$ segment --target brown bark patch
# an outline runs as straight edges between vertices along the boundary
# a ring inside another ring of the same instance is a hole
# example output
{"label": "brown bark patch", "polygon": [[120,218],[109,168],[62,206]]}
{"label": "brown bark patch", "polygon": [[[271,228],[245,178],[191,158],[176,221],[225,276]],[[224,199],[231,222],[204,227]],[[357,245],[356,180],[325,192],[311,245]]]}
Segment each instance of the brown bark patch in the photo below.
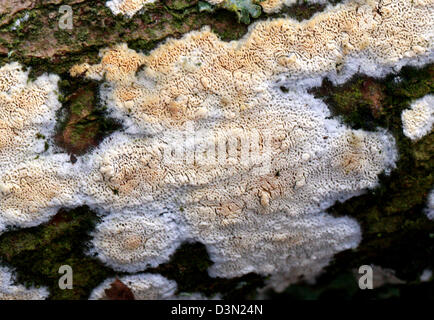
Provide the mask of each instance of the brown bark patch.
{"label": "brown bark patch", "polygon": [[134,294],[132,293],[131,289],[118,279],[116,279],[113,283],[111,283],[110,288],[104,290],[106,295],[109,300],[135,300]]}

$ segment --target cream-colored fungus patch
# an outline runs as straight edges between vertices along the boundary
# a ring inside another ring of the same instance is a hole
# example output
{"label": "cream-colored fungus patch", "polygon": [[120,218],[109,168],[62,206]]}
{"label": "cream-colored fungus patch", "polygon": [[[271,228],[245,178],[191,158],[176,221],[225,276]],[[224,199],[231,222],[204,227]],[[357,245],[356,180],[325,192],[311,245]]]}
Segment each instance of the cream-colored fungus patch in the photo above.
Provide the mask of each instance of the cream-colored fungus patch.
{"label": "cream-colored fungus patch", "polygon": [[37,139],[41,135],[49,136],[54,128],[55,120],[55,113],[61,106],[57,99],[57,82],[59,78],[53,75],[43,75],[33,82],[28,80],[28,72],[24,72],[19,64],[15,62],[4,66],[0,68],[0,161],[2,165],[0,167],[0,173],[26,160],[34,159],[37,155],[43,153],[45,147],[43,139]]}
{"label": "cream-colored fungus patch", "polygon": [[415,101],[411,104],[410,109],[404,110],[401,115],[403,127],[403,131],[406,136],[413,140],[418,140],[427,134],[431,132],[434,122],[434,95],[428,95],[424,97]]}
{"label": "cream-colored fungus patch", "polygon": [[[327,107],[306,92],[307,88],[319,83],[325,75],[340,84],[357,71],[378,77],[407,63],[422,64],[430,59],[432,40],[432,2],[414,4],[410,1],[356,1],[332,7],[308,21],[299,23],[288,18],[256,23],[242,40],[225,43],[209,30],[189,33],[180,40],[169,40],[146,56],[133,53],[122,44],[103,53],[102,63],[93,66],[79,65],[71,70],[72,74],[80,73],[96,79],[113,79],[101,87],[102,97],[116,116],[125,123],[127,135],[137,135],[134,141],[120,134],[108,140],[98,149],[90,179],[99,183],[89,183],[88,193],[98,207],[134,210],[135,206],[145,206],[148,211],[178,215],[187,232],[188,237],[206,244],[214,264],[209,271],[212,276],[232,277],[252,272],[275,275],[280,279],[290,276],[289,283],[299,276],[314,277],[336,252],[356,246],[360,240],[360,230],[355,222],[348,218],[334,219],[322,212],[337,200],[344,200],[376,185],[378,174],[393,167],[396,155],[393,139],[384,132],[370,133],[350,130],[331,118]],[[226,156],[225,161],[210,161],[220,157],[211,152],[228,143],[232,136],[239,140],[238,153]],[[249,152],[248,161],[242,161],[242,141],[259,142],[260,153]],[[171,147],[183,149],[185,157],[178,161],[166,157]],[[142,65],[143,71],[133,72],[135,63]],[[131,61],[115,69],[116,61]],[[290,91],[283,95],[278,86],[285,86]],[[116,190],[117,196],[111,197],[111,190]]]}
{"label": "cream-colored fungus patch", "polygon": [[430,58],[433,41],[433,2],[426,3],[407,1],[351,1],[333,7],[307,21],[299,23],[290,19],[279,19],[256,23],[243,39],[229,43],[219,40],[217,36],[207,29],[199,32],[191,32],[179,40],[171,39],[145,57],[139,56],[132,61],[142,61],[145,70],[138,75],[138,81],[131,81],[130,76],[124,77],[124,66],[116,70],[110,62],[107,69],[105,60],[125,60],[124,56],[132,54],[121,45],[106,53],[101,64],[93,66],[79,65],[70,70],[72,74],[85,73],[90,77],[102,79],[102,73],[109,79],[123,79],[110,82],[111,88],[106,91],[106,98],[116,114],[128,115],[129,122],[153,134],[165,128],[174,128],[188,120],[192,121],[204,117],[203,125],[207,125],[214,116],[229,121],[237,120],[240,114],[252,104],[266,104],[271,98],[268,88],[280,84],[292,87],[296,90],[302,90],[303,86],[317,85],[325,75],[340,83],[346,80],[357,71],[374,76],[382,76],[387,72],[398,70],[404,63],[422,64]]}
{"label": "cream-colored fungus patch", "polygon": [[301,23],[286,18],[255,23],[243,39],[227,43],[222,41],[208,29],[189,33],[179,40],[170,39],[147,55],[135,52],[123,44],[101,51],[101,64],[73,66],[71,75],[106,80],[101,86],[101,97],[113,115],[124,123],[125,130],[112,135],[91,153],[82,157],[72,166],[63,155],[50,154],[22,164],[26,179],[17,181],[18,171],[4,184],[4,191],[19,199],[25,196],[27,181],[35,180],[43,200],[18,206],[15,201],[2,203],[1,213],[4,225],[17,223],[4,212],[14,212],[14,216],[33,217],[31,221],[38,222],[39,216],[59,205],[70,207],[86,204],[106,215],[93,234],[92,252],[114,269],[132,272],[164,262],[182,241],[198,241],[205,244],[214,264],[209,270],[210,276],[233,277],[253,272],[271,276],[270,285],[279,290],[300,279],[313,280],[336,253],[357,246],[361,239],[360,227],[355,220],[347,217],[335,218],[325,213],[327,207],[378,186],[378,174],[392,170],[398,155],[393,137],[382,129],[372,132],[350,129],[332,117],[325,103],[309,94],[307,88],[320,84],[324,76],[340,84],[357,72],[377,77],[399,70],[405,64],[420,65],[432,61],[434,1],[346,1]]}
{"label": "cream-colored fungus patch", "polygon": [[77,202],[73,195],[77,192],[79,182],[77,178],[79,174],[69,161],[69,156],[61,154],[48,157],[41,157],[36,160],[25,162],[6,172],[0,176],[0,223],[3,222],[8,225],[23,227],[33,226],[46,221],[61,208],[71,206]]}
{"label": "cream-colored fungus patch", "polygon": [[24,227],[32,226],[45,221],[62,206],[70,204],[77,184],[74,171],[65,163],[68,155],[59,155],[53,156],[45,150],[47,139],[53,134],[55,123],[55,113],[61,106],[57,98],[57,82],[59,78],[53,75],[44,75],[33,81],[28,81],[28,72],[24,72],[18,63],[11,63],[0,68],[0,232],[8,225]]}
{"label": "cream-colored fungus patch", "polygon": [[146,5],[155,2],[155,0],[112,0],[106,2],[106,6],[110,8],[110,9],[115,15],[119,14],[126,15],[130,17],[131,17],[135,14]]}
{"label": "cream-colored fungus patch", "polygon": [[176,224],[172,219],[162,216],[156,216],[152,217],[145,215],[136,215],[129,213],[125,214],[112,214],[104,218],[102,223],[97,226],[92,243],[94,247],[90,252],[96,254],[100,260],[114,268],[121,270],[128,271],[158,266],[161,263],[167,261],[169,257],[181,243],[181,239],[178,239],[180,233]]}

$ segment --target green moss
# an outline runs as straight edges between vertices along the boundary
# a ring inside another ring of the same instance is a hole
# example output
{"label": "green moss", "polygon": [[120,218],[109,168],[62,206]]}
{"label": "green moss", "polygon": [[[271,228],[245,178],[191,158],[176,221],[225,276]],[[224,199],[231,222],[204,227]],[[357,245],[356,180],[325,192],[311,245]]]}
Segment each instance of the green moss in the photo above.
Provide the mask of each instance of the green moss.
{"label": "green moss", "polygon": [[397,132],[401,131],[401,113],[403,109],[408,108],[411,101],[434,92],[434,65],[429,65],[421,69],[410,67],[404,67],[398,75],[391,75],[383,79],[375,79],[364,76],[355,76],[352,80],[341,86],[334,87],[331,82],[325,79],[321,87],[312,90],[315,96],[323,99],[327,103],[334,114],[340,116],[344,122],[356,129],[361,128],[369,130],[373,130],[377,127],[383,127]]}
{"label": "green moss", "polygon": [[156,45],[157,42],[155,41],[151,41],[140,39],[139,39],[132,41],[128,42],[128,47],[134,50],[142,52],[148,52],[152,50]]}
{"label": "green moss", "polygon": [[[88,233],[99,219],[86,206],[68,211],[61,211],[48,223],[37,227],[8,232],[0,236],[0,261],[16,269],[18,282],[28,285],[47,286],[50,292],[50,299],[86,299],[90,293],[92,289],[108,277],[113,276],[114,272],[103,266],[96,260],[84,255],[86,249],[85,244],[90,238]],[[57,284],[61,276],[58,272],[60,265],[70,265],[73,270],[73,290],[61,290]]]}
{"label": "green moss", "polygon": [[67,30],[58,30],[54,32],[54,37],[55,37],[59,44],[71,45],[72,44],[71,37],[71,32]]}
{"label": "green moss", "polygon": [[92,107],[96,104],[95,97],[95,91],[94,93],[95,88],[93,86],[89,86],[87,90],[83,90],[81,94],[74,95],[74,99],[71,98],[71,102],[69,106],[71,113],[77,115],[77,116],[81,116],[84,111],[88,108],[92,106]]}

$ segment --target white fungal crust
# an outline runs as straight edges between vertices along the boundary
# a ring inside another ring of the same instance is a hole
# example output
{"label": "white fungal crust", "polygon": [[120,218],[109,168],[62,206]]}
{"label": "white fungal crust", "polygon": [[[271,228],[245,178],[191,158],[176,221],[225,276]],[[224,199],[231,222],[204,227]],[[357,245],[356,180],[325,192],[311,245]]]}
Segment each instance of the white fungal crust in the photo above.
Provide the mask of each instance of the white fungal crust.
{"label": "white fungal crust", "polygon": [[126,15],[130,17],[131,17],[135,14],[146,5],[155,2],[155,0],[112,0],[106,2],[106,6],[110,8],[110,9],[115,15],[119,14]]}
{"label": "white fungal crust", "polygon": [[15,284],[15,277],[12,270],[6,267],[0,267],[0,300],[44,300],[48,297],[49,293],[45,287],[41,288],[27,288],[23,285],[19,285]]}
{"label": "white fungal crust", "polygon": [[136,216],[131,214],[113,214],[104,218],[103,222],[97,226],[92,242],[94,248],[91,252],[97,254],[98,258],[108,265],[118,270],[127,271],[132,271],[149,267],[156,267],[161,263],[166,261],[178,246],[180,241],[176,238],[181,234],[175,223],[169,218],[162,216],[149,217],[144,215],[140,216]]}
{"label": "white fungal crust", "polygon": [[[263,9],[265,13],[275,13],[281,10],[283,6],[290,6],[297,3],[297,0],[266,0],[259,3]],[[310,3],[321,2],[319,3],[326,2],[328,1],[320,1],[322,0],[317,1],[313,0],[314,1],[309,1]]]}
{"label": "white fungal crust", "polygon": [[[158,274],[139,274],[135,275],[131,275],[118,278],[120,281],[130,288],[134,296],[135,300],[169,300],[175,296],[177,285],[175,281],[169,280]],[[106,280],[93,290],[88,300],[107,300],[108,298],[105,292],[106,289],[110,289],[110,284],[116,280],[114,277]]]}
{"label": "white fungal crust", "polygon": [[66,155],[43,158],[23,163],[0,176],[0,224],[24,227],[34,226],[46,221],[62,207],[68,207],[75,203],[74,197],[78,183],[74,168],[68,163]]}
{"label": "white fungal crust", "polygon": [[[101,64],[93,66],[79,65],[70,70],[73,75],[84,69],[88,77],[101,77],[103,73],[110,80],[111,88],[104,90],[106,100],[119,117],[130,116],[127,125],[134,124],[141,132],[145,128],[148,133],[155,133],[167,128],[174,128],[190,120],[204,119],[203,124],[209,124],[211,119],[217,117],[221,120],[233,121],[241,116],[243,110],[256,104],[268,105],[270,100],[267,88],[277,82],[298,89],[318,85],[323,77],[327,76],[336,82],[343,82],[357,71],[373,76],[383,76],[387,71],[398,70],[403,64],[428,62],[432,53],[434,12],[433,1],[352,1],[332,7],[308,20],[300,23],[290,19],[278,19],[255,23],[245,37],[237,42],[224,42],[208,29],[198,32],[191,32],[179,40],[170,40],[145,57],[137,54],[130,65],[123,63],[133,54],[122,44],[104,53]],[[145,70],[140,72],[135,81],[130,78],[141,64]]]}
{"label": "white fungal crust", "polygon": [[[214,264],[209,271],[211,276],[232,277],[252,272],[271,276],[270,284],[278,289],[301,278],[312,280],[337,252],[357,246],[361,239],[360,226],[349,217],[333,218],[323,212],[337,201],[343,201],[376,186],[380,172],[389,172],[394,166],[397,156],[394,138],[384,131],[369,132],[351,129],[332,118],[326,105],[308,93],[307,88],[318,85],[326,75],[339,84],[357,72],[379,77],[408,63],[418,65],[431,61],[433,27],[434,1],[360,0],[337,5],[303,23],[282,19],[260,22],[254,25],[243,40],[225,43],[207,29],[190,33],[179,40],[169,40],[146,56],[128,49],[125,43],[101,52],[101,63],[93,66],[86,64],[73,67],[70,74],[108,80],[101,87],[101,96],[114,115],[124,122],[126,131],[112,135],[90,154],[82,157],[72,166],[65,155],[47,155],[36,160],[26,160],[18,170],[16,165],[0,175],[0,192],[6,201],[2,201],[0,227],[9,224],[26,225],[61,205],[71,207],[85,204],[108,215],[95,230],[92,251],[115,270],[140,271],[147,266],[167,261],[176,246],[183,240],[204,242]],[[38,195],[31,194],[29,186],[35,184]],[[6,83],[3,90],[7,96],[10,85]],[[27,192],[34,202],[23,200]]]}
{"label": "white fungal crust", "polygon": [[33,81],[28,81],[28,73],[23,71],[18,63],[11,63],[0,68],[0,232],[7,225],[13,225],[23,227],[35,225],[45,221],[63,205],[68,205],[74,192],[74,186],[78,184],[75,175],[65,162],[66,155],[51,157],[45,150],[46,138],[50,137],[54,128],[56,111],[61,107],[57,99],[57,85],[58,77],[53,75],[44,75]]}
{"label": "white fungal crust", "polygon": [[[187,232],[185,237],[205,244],[214,263],[209,271],[212,276],[233,277],[252,272],[273,276],[274,287],[295,281],[301,277],[312,278],[327,264],[334,253],[357,246],[361,237],[357,222],[348,218],[333,219],[322,212],[337,200],[343,201],[377,185],[377,174],[392,169],[397,156],[393,138],[385,132],[352,131],[331,118],[326,105],[308,94],[306,89],[319,83],[326,74],[336,82],[344,81],[359,69],[370,75],[382,75],[393,67],[397,68],[423,57],[429,60],[432,3],[358,1],[335,6],[303,23],[280,19],[255,24],[245,38],[237,42],[224,43],[208,30],[188,33],[182,40],[170,40],[146,56],[134,53],[123,44],[104,52],[101,64],[84,67],[87,77],[105,77],[110,80],[102,89],[102,95],[114,114],[126,124],[127,135],[116,135],[96,150],[84,192],[97,206],[105,211],[153,207],[151,211],[172,213]],[[277,88],[282,84],[290,91],[285,95]],[[178,146],[181,150],[181,158],[172,157]],[[244,160],[242,151],[247,142],[248,157]],[[75,66],[71,72],[77,74],[79,69],[84,66]],[[237,141],[231,155],[231,139]],[[425,49],[413,50],[416,43]],[[222,157],[214,152],[227,151]],[[341,64],[340,72],[336,72],[336,64]],[[127,137],[138,133],[134,140]],[[116,61],[122,61],[116,70]]]}
{"label": "white fungal crust", "polygon": [[15,62],[4,66],[0,68],[0,164],[0,172],[4,172],[11,167],[26,160],[33,159],[39,154],[44,151],[44,139],[38,139],[38,135],[47,135],[51,133],[54,127],[55,119],[55,113],[60,107],[56,94],[58,77],[53,75],[44,75],[40,77],[35,81],[28,83],[28,72],[21,71],[21,66]]}
{"label": "white fungal crust", "polygon": [[[295,274],[310,277],[317,273],[336,252],[357,246],[360,239],[360,229],[352,219],[332,219],[321,212],[337,200],[344,200],[376,185],[378,174],[393,167],[396,157],[393,137],[383,132],[372,133],[350,130],[336,121],[325,119],[330,116],[326,105],[298,87],[284,96],[269,80],[276,72],[276,66],[267,56],[276,54],[284,44],[273,42],[273,47],[262,39],[278,39],[279,29],[271,31],[274,21],[256,25],[249,36],[238,44],[226,44],[208,31],[190,33],[181,40],[170,40],[146,57],[134,54],[123,45],[105,52],[101,64],[86,67],[86,76],[93,77],[92,68],[112,82],[102,91],[112,110],[123,119],[125,114],[131,115],[135,122],[129,128],[130,132],[153,134],[152,138],[129,139],[119,134],[99,147],[85,191],[97,206],[109,211],[153,205],[156,211],[171,210],[185,226],[188,237],[205,243],[215,264],[210,270],[212,276],[232,277],[252,272],[263,274]],[[240,141],[258,140],[260,152],[250,153],[248,161],[244,162],[240,153],[230,154],[224,162],[208,158],[202,159],[199,150],[207,152],[225,145],[234,137]],[[135,61],[142,60],[147,67],[137,75],[123,62],[119,71],[114,68],[116,61],[126,61],[124,53]],[[167,145],[184,147],[186,158],[165,160]],[[353,12],[342,6],[332,17],[335,24],[343,10]],[[304,250],[317,259],[302,258]],[[278,20],[280,27],[293,22]],[[300,74],[310,69],[300,65]],[[285,84],[293,84],[292,80],[285,80]],[[263,172],[257,172],[258,166],[262,166]],[[73,73],[82,66],[73,67]],[[287,252],[295,254],[290,259]]]}
{"label": "white fungal crust", "polygon": [[429,194],[428,197],[427,201],[427,205],[425,209],[425,213],[430,220],[434,220],[434,189],[432,189]]}
{"label": "white fungal crust", "polygon": [[412,103],[410,109],[404,110],[401,116],[403,127],[403,131],[405,135],[409,138],[413,140],[418,140],[431,132],[434,122],[434,95],[429,95],[417,100]]}
{"label": "white fungal crust", "polygon": [[[239,225],[231,226],[235,231],[231,237],[227,229],[220,232],[220,243],[213,243],[210,252],[215,263],[210,270],[210,275],[224,277],[234,277],[251,272],[266,275],[273,275],[267,282],[277,291],[282,291],[290,284],[304,279],[311,280],[321,272],[322,268],[328,264],[334,254],[340,251],[356,247],[361,240],[360,229],[356,221],[348,218],[335,219],[323,213],[303,218],[294,219],[284,214],[275,213],[267,219],[257,219],[256,223],[247,223],[247,227]],[[217,231],[213,237],[209,236],[205,238],[209,243],[216,238]],[[227,240],[223,238],[222,233],[226,236]],[[256,225],[261,222],[264,226]],[[256,231],[254,227],[262,229]],[[266,222],[272,219],[272,223]]]}

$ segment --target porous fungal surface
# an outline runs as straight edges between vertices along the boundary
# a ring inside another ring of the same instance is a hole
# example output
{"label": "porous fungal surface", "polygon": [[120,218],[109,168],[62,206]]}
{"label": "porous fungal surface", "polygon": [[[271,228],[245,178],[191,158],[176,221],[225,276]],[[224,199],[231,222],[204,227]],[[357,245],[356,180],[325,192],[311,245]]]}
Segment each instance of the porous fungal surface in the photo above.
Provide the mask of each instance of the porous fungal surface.
{"label": "porous fungal surface", "polygon": [[434,95],[428,95],[424,97],[415,101],[411,104],[410,109],[404,110],[401,115],[403,127],[403,131],[406,136],[413,140],[417,140],[421,138],[427,134],[431,132],[434,121]]}
{"label": "porous fungal surface", "polygon": [[130,17],[131,17],[146,5],[155,2],[155,0],[112,0],[106,2],[107,8],[108,6],[115,15],[119,14],[126,15]]}
{"label": "porous fungal surface", "polygon": [[[357,71],[374,76],[381,76],[390,71],[397,70],[404,64],[422,64],[429,61],[433,42],[433,6],[430,2],[414,4],[406,1],[357,2],[352,1],[332,8],[301,24],[290,19],[279,19],[253,24],[250,32],[241,40],[228,43],[222,41],[208,29],[187,34],[182,40],[170,40],[147,56],[132,52],[121,45],[105,53],[100,64],[92,66],[80,65],[71,70],[72,75],[82,74],[95,79],[102,79],[103,73],[109,81],[108,87],[102,91],[115,114],[128,115],[131,122],[141,131],[152,134],[168,128],[175,128],[188,120],[197,122],[200,127],[207,127],[210,123],[241,122],[240,114],[250,115],[249,106],[271,100],[276,86],[286,86],[292,92],[303,91],[303,87],[317,86],[326,75],[336,82],[342,83]],[[146,66],[134,81],[136,69],[139,64]],[[227,121],[205,121],[217,117],[223,118]],[[127,122],[130,132],[132,126]]]}
{"label": "porous fungal surface", "polygon": [[24,72],[18,63],[11,63],[0,68],[0,230],[0,234],[7,224],[23,227],[32,226],[45,221],[63,205],[68,203],[73,190],[77,185],[74,175],[74,170],[65,163],[66,155],[46,156],[46,140],[53,132],[55,124],[55,113],[61,106],[57,98],[57,82],[59,78],[53,75],[44,75],[33,81],[28,81],[28,72]]}
{"label": "porous fungal surface", "polygon": [[53,75],[44,75],[40,77],[34,82],[28,81],[28,72],[24,72],[19,64],[15,62],[4,66],[0,68],[0,160],[2,164],[0,170],[4,172],[20,163],[24,160],[30,160],[35,158],[39,154],[44,153],[44,140],[38,138],[51,133],[54,127],[55,119],[55,113],[61,106],[57,99],[56,93],[58,77]]}
{"label": "porous fungal surface", "polygon": [[183,239],[179,239],[180,232],[179,228],[172,217],[164,216],[140,215],[132,213],[126,213],[122,214],[112,214],[104,218],[102,223],[98,225],[94,233],[94,237],[92,242],[93,248],[90,252],[97,255],[99,259],[114,268],[120,270],[129,271],[142,270],[148,267],[156,267],[161,263],[167,261],[169,257],[180,244]]}
{"label": "porous fungal surface", "polygon": [[8,269],[10,268],[0,266],[0,300],[43,300],[47,298],[49,294],[48,290],[45,288],[27,288],[22,285],[15,285],[15,277],[12,270]]}
{"label": "porous fungal surface", "polygon": [[18,164],[7,164],[11,168],[0,177],[2,187],[1,217],[3,225],[26,225],[39,222],[59,207],[73,207],[86,204],[105,216],[94,232],[91,251],[106,264],[119,271],[137,272],[166,261],[182,241],[197,241],[205,244],[213,264],[208,271],[211,276],[230,278],[254,272],[261,275],[271,275],[269,285],[278,290],[301,279],[313,280],[337,252],[356,247],[362,238],[358,222],[348,217],[333,217],[324,211],[337,201],[344,201],[378,185],[378,174],[393,170],[397,157],[395,141],[389,133],[380,129],[372,132],[350,129],[332,116],[325,103],[308,93],[308,89],[319,84],[326,76],[336,83],[342,83],[358,72],[377,77],[399,70],[404,64],[421,65],[432,61],[434,1],[371,1],[350,1],[334,6],[302,23],[289,19],[268,20],[254,24],[247,35],[239,41],[223,42],[207,28],[187,34],[179,40],[170,39],[147,55],[135,51],[122,44],[101,51],[101,63],[75,65],[70,74],[104,81],[100,89],[101,100],[113,115],[123,123],[125,130],[112,135],[97,148],[72,165],[66,155],[50,153]]}

